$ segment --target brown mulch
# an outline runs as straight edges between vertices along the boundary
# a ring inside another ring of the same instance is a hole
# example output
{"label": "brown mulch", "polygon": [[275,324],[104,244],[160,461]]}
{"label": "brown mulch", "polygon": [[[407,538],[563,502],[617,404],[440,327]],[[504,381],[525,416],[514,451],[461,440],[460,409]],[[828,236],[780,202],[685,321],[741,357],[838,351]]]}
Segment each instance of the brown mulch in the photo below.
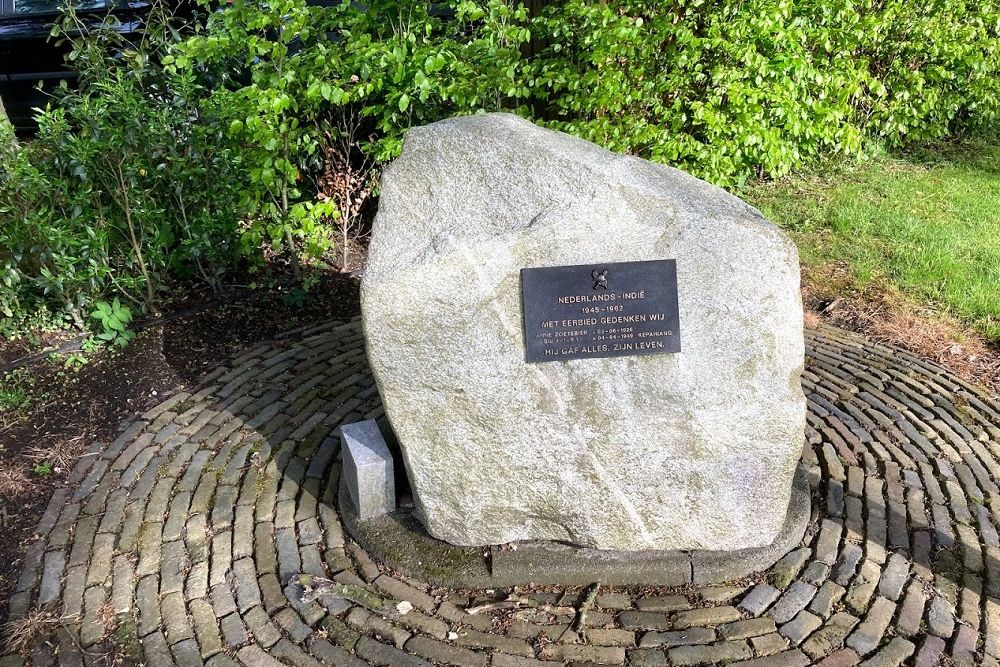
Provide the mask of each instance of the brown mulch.
{"label": "brown mulch", "polygon": [[[323,277],[301,306],[288,305],[276,292],[244,290],[229,296],[219,303],[178,302],[159,319],[140,330],[130,345],[118,354],[101,353],[76,372],[43,358],[25,366],[34,378],[31,394],[40,398],[22,415],[0,415],[0,549],[0,621],[6,616],[7,603],[21,563],[23,547],[33,537],[31,533],[54,489],[63,482],[81,452],[94,441],[109,441],[118,435],[122,422],[149,409],[177,391],[197,384],[200,378],[238,351],[297,327],[351,317],[359,312],[358,279],[331,272]],[[31,351],[17,342],[0,351],[0,366]],[[33,472],[36,461],[50,460],[56,467],[50,475],[40,475]],[[51,335],[45,343],[64,342]]]}
{"label": "brown mulch", "polygon": [[1000,394],[1000,345],[985,339],[981,334],[941,311],[918,307],[887,287],[880,285],[858,287],[845,265],[828,265],[821,267],[803,269],[803,297],[808,319],[818,317],[841,327],[861,334],[872,341],[891,344],[941,364],[963,379],[985,386],[995,394]]}

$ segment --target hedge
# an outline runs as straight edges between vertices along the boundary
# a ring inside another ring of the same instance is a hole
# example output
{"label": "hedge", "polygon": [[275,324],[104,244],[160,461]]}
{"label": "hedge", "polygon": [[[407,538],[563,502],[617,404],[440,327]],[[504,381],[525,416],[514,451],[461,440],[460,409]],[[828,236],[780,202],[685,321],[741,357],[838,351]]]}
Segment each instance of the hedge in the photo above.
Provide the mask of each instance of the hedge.
{"label": "hedge", "polygon": [[1000,8],[996,0],[968,3],[958,0],[814,0],[553,2],[534,13],[513,0],[450,0],[433,4],[399,0],[307,6],[304,0],[235,0],[220,11],[209,5],[189,23],[154,10],[142,40],[126,45],[113,25],[81,37],[71,11],[55,31],[73,44],[72,63],[82,75],[78,90],[63,90],[39,116],[39,136],[17,144],[8,125],[0,133],[0,336],[40,325],[96,327],[95,306],[116,297],[148,313],[176,288],[198,280],[221,290],[231,272],[289,266],[291,281],[309,287],[308,273],[362,221],[358,198],[370,194],[378,166],[397,155],[407,128],[456,114],[505,109],[620,151],[675,165],[723,186],[737,188],[750,178],[779,176],[819,158],[937,138],[993,125],[1000,110]]}

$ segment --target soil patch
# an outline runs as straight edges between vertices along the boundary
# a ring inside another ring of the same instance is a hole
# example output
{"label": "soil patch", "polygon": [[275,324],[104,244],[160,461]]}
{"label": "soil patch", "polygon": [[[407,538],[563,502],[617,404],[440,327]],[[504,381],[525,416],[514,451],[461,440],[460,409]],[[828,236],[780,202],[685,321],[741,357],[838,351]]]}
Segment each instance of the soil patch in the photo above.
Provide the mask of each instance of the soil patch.
{"label": "soil patch", "polygon": [[995,394],[1000,394],[1000,346],[985,339],[981,334],[940,310],[915,305],[885,285],[858,286],[846,265],[833,264],[824,266],[803,268],[803,297],[808,319],[818,317],[843,328],[857,332],[876,342],[892,344],[943,365],[963,379],[986,387]]}

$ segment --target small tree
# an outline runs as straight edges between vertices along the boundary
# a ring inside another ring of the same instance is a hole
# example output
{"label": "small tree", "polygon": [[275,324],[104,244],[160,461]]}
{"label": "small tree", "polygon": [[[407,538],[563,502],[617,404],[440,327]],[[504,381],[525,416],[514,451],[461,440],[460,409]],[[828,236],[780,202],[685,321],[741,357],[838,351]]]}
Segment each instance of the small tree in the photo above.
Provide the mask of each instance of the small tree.
{"label": "small tree", "polygon": [[[350,248],[364,234],[361,224],[363,208],[376,187],[377,181],[376,163],[372,155],[358,150],[361,121],[355,110],[346,110],[334,124],[328,124],[324,129],[325,142],[322,147],[324,158],[324,169],[317,185],[318,195],[321,200],[332,200],[340,214],[337,220],[339,229],[341,272],[349,272]],[[368,136],[365,141],[370,144],[372,137]]]}

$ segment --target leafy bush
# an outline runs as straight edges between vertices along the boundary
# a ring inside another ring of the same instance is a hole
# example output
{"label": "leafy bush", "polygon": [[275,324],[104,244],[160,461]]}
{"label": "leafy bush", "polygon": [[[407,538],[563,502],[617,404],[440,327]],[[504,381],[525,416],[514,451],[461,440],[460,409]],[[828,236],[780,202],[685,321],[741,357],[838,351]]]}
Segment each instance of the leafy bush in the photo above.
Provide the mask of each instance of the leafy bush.
{"label": "leafy bush", "polygon": [[672,164],[725,186],[739,185],[752,175],[780,175],[822,154],[859,152],[867,136],[891,145],[943,136],[968,124],[992,122],[1000,109],[1000,8],[995,1],[976,3],[954,0],[924,3],[913,0],[806,0],[798,3],[787,0],[677,0],[661,3],[626,0],[604,3],[569,0],[549,6],[534,26],[537,37],[547,44],[540,56],[524,64],[524,75],[554,126],[618,150]]}
{"label": "leafy bush", "polygon": [[[432,12],[429,4],[384,0],[364,4],[346,2],[330,7],[312,7],[299,0],[276,0],[265,3],[236,0],[225,11],[210,14],[205,32],[179,44],[163,61],[170,72],[201,71],[223,84],[215,91],[216,112],[247,163],[249,180],[243,184],[244,207],[256,217],[257,224],[243,235],[244,254],[264,243],[298,245],[308,258],[320,257],[333,243],[327,223],[343,215],[343,203],[313,196],[318,188],[313,179],[322,172],[322,147],[346,135],[358,141],[347,149],[382,163],[398,154],[406,129],[451,115],[496,107],[505,90],[513,86],[519,44],[529,38],[526,28],[509,26],[525,22],[527,13],[503,0],[454,3],[453,12]],[[349,225],[355,220],[343,218],[340,224]]]}
{"label": "leafy bush", "polygon": [[97,335],[99,340],[117,347],[123,347],[129,343],[134,336],[134,332],[127,328],[133,319],[130,309],[120,303],[117,298],[111,303],[100,301],[95,304],[95,309],[91,314],[91,318],[101,323],[102,332]]}
{"label": "leafy bush", "polygon": [[[8,318],[47,305],[59,318],[84,329],[89,308],[105,294],[114,293],[150,312],[156,310],[163,288],[171,279],[197,277],[215,285],[236,256],[238,184],[219,177],[239,163],[232,146],[215,141],[216,130],[199,113],[210,92],[192,76],[169,75],[153,63],[170,41],[150,41],[132,48],[120,48],[118,33],[111,26],[74,39],[72,58],[81,73],[80,90],[62,89],[47,109],[38,114],[38,134],[32,141],[17,145],[8,124],[0,130],[0,214],[12,222],[0,227],[0,257],[5,277],[0,290],[0,304]],[[69,34],[77,23],[70,12],[60,29]]]}
{"label": "leafy bush", "polygon": [[39,116],[38,138],[19,145],[6,124],[0,128],[0,311],[7,319],[0,331],[6,334],[48,312],[57,324],[85,327],[96,302],[118,299],[153,313],[166,293],[194,279],[220,290],[231,272],[287,265],[296,284],[310,274],[302,268],[325,260],[339,243],[345,252],[379,166],[398,154],[407,128],[457,114],[505,108],[615,149],[679,166],[721,185],[735,187],[754,175],[780,175],[822,154],[859,152],[874,141],[890,145],[936,137],[995,120],[1000,106],[1000,9],[996,1],[916,0],[748,0],[645,2],[638,0],[561,0],[532,15],[519,0],[375,0],[314,7],[301,0],[234,0],[221,9],[206,0],[203,13],[184,26],[157,4],[138,43],[126,44],[114,26],[82,34],[71,10],[55,32],[72,42],[71,64],[82,74],[79,90],[63,90]]}
{"label": "leafy bush", "polygon": [[[182,26],[157,3],[139,42],[126,44],[114,25],[84,33],[71,9],[53,32],[73,45],[70,60],[82,77],[78,90],[63,90],[38,116],[39,134],[32,142],[17,145],[8,124],[0,130],[0,214],[7,223],[0,227],[0,312],[21,322],[27,313],[49,308],[58,322],[84,328],[94,303],[115,296],[153,313],[168,289],[189,280],[202,280],[218,290],[227,270],[254,269],[279,260],[291,266],[294,282],[302,279],[301,263],[317,262],[351,226],[359,222],[359,206],[350,200],[371,193],[371,178],[352,176],[328,194],[314,181],[332,176],[323,156],[337,155],[339,171],[351,170],[355,160],[370,166],[396,155],[407,127],[495,104],[513,83],[519,44],[528,38],[525,11],[500,0],[478,3],[462,1],[443,13],[402,0],[310,8],[303,0],[234,1],[221,11],[209,11],[194,25]],[[348,136],[346,150],[323,150]]]}

